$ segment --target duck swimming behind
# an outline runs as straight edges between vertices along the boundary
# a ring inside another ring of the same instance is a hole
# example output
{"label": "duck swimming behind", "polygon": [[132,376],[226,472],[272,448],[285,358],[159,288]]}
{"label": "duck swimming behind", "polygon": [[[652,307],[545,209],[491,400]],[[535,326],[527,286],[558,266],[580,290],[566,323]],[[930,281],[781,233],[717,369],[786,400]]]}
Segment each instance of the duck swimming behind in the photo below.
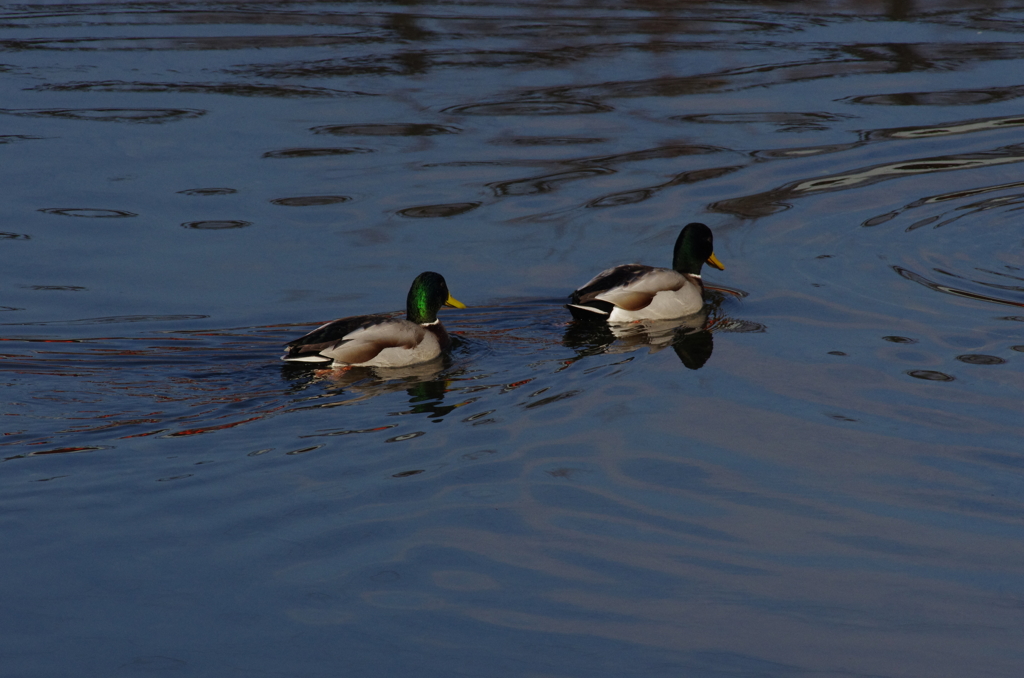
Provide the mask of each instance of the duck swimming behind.
{"label": "duck swimming behind", "polygon": [[575,319],[582,320],[599,320],[614,323],[681,318],[699,312],[703,306],[704,285],[700,274],[705,262],[720,270],[725,269],[713,253],[713,237],[710,228],[701,223],[690,223],[682,229],[675,244],[672,269],[634,264],[624,264],[605,270],[571,294],[567,306]]}
{"label": "duck swimming behind", "polygon": [[444,278],[440,274],[428,271],[420,274],[412,283],[407,299],[406,319],[395,318],[384,315],[367,315],[347,317],[332,321],[287,344],[282,360],[290,362],[331,363],[337,366],[401,367],[427,362],[437,357],[450,346],[450,338],[437,316],[438,310],[443,306],[465,309],[465,305],[451,296]]}

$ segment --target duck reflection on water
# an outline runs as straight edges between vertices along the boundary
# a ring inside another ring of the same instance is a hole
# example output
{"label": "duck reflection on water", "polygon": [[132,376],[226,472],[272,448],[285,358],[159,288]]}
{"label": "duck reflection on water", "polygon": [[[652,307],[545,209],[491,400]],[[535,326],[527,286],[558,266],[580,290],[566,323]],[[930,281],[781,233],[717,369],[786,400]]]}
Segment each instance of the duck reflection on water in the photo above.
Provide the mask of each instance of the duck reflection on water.
{"label": "duck reflection on water", "polygon": [[564,333],[563,344],[576,350],[579,358],[600,354],[616,354],[630,352],[645,346],[649,347],[652,354],[670,346],[687,369],[696,370],[704,366],[713,353],[713,338],[708,326],[708,311],[703,309],[698,313],[676,320],[646,320],[625,324],[616,323],[612,324],[575,320],[571,322]]}
{"label": "duck reflection on water", "polygon": [[[305,407],[324,408],[350,405],[390,393],[405,391],[409,396],[410,410],[393,414],[424,414],[439,420],[465,403],[442,405],[450,384],[449,380],[437,378],[443,371],[452,365],[449,356],[439,356],[433,360],[415,365],[400,367],[379,367],[345,366],[311,370],[308,366],[285,365],[282,369],[284,378],[292,382],[296,391],[302,391],[315,384],[328,387],[310,396],[309,401],[325,399],[323,403],[310,402]],[[343,394],[349,397],[338,399]]]}
{"label": "duck reflection on water", "polygon": [[670,347],[685,367],[694,371],[704,366],[712,355],[714,346],[713,334],[721,332],[765,332],[765,325],[727,316],[722,308],[728,298],[740,299],[746,296],[746,292],[731,288],[706,286],[705,291],[705,305],[699,312],[673,320],[646,320],[629,323],[611,323],[585,318],[572,320],[563,334],[563,344],[577,352],[577,359],[600,354],[614,354],[630,352],[646,346],[654,353]]}

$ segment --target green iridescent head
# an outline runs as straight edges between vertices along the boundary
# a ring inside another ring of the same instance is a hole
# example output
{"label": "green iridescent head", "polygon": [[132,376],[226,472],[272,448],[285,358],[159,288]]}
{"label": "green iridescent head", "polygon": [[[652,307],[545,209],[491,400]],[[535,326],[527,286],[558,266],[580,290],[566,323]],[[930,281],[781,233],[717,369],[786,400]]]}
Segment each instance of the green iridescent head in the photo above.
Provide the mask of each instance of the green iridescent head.
{"label": "green iridescent head", "polygon": [[703,264],[707,263],[720,270],[724,270],[724,267],[714,255],[713,246],[713,237],[710,228],[703,224],[694,222],[686,225],[679,234],[675,245],[673,261],[673,269],[681,273],[695,275],[700,275]]}
{"label": "green iridescent head", "polygon": [[437,320],[437,312],[443,306],[458,308],[467,308],[463,304],[450,295],[445,279],[440,274],[428,271],[420,274],[413,282],[409,291],[407,299],[407,320],[421,324],[431,323]]}

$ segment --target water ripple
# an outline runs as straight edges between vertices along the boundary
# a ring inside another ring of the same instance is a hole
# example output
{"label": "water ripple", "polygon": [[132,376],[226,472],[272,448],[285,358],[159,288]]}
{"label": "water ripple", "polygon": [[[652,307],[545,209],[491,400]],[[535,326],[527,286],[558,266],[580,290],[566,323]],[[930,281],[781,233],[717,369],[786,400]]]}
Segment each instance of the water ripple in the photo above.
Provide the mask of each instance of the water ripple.
{"label": "water ripple", "polygon": [[512,101],[468,104],[450,107],[442,110],[442,112],[457,115],[511,116],[517,115],[534,116],[567,115],[600,113],[612,111],[611,107],[592,101],[578,100],[574,101],[558,100],[519,100]]}
{"label": "water ripple", "polygon": [[207,113],[203,110],[195,109],[116,108],[99,108],[91,109],[81,108],[79,109],[0,109],[0,114],[30,117],[57,118],[75,120],[130,123],[157,124],[201,117]]}
{"label": "water ripple", "polygon": [[604,175],[613,174],[615,170],[599,167],[591,167],[586,169],[572,170],[523,179],[497,182],[488,185],[494,192],[495,196],[520,196],[549,193],[564,183]]}
{"label": "water ripple", "polygon": [[86,208],[41,208],[38,211],[48,214],[82,218],[126,218],[137,217],[137,214],[123,210]]}
{"label": "water ripple", "polygon": [[[893,270],[902,277],[922,285],[934,291],[965,298],[999,304],[1024,307],[1024,296],[1019,300],[1013,300],[973,291],[938,282],[922,275],[899,266],[894,266]],[[943,271],[935,271],[941,274],[952,275]],[[952,277],[959,278],[960,276],[953,275]]]}
{"label": "water ripple", "polygon": [[447,134],[458,134],[461,130],[456,127],[436,124],[420,123],[368,123],[364,124],[330,125],[318,126],[310,129],[317,134],[328,134],[338,136],[409,136],[414,137]]}
{"label": "water ripple", "polygon": [[927,92],[910,92],[879,95],[865,95],[849,97],[840,100],[856,104],[910,106],[946,106],[987,104],[1012,100],[1024,96],[1024,86],[1012,86],[1010,87],[995,87],[978,90],[968,89]]}
{"label": "water ripple", "polygon": [[711,211],[729,213],[748,218],[762,217],[788,209],[792,200],[815,194],[859,188],[885,181],[910,176],[940,172],[975,169],[1019,162],[1024,159],[1024,145],[1016,144],[998,148],[985,152],[920,158],[870,166],[854,170],[795,181],[763,193],[717,201],[708,206]]}
{"label": "water ripple", "polygon": [[410,207],[398,211],[397,213],[403,216],[413,218],[428,218],[449,217],[464,214],[477,208],[482,204],[479,202],[466,202],[464,203],[456,203]]}
{"label": "water ripple", "polygon": [[1024,117],[1017,115],[970,119],[935,125],[914,126],[870,131],[863,134],[863,140],[870,141],[888,139],[914,139],[942,137],[1024,126]]}
{"label": "water ripple", "polygon": [[203,188],[189,189],[178,191],[179,194],[194,196],[210,196],[229,195],[238,193],[237,189],[222,187],[212,187],[210,188]]}
{"label": "water ripple", "polygon": [[341,147],[329,148],[318,147],[314,148],[291,148],[265,152],[262,157],[283,159],[304,158],[325,157],[342,156],[354,154],[373,153],[373,149],[357,147]]}
{"label": "water ripple", "polygon": [[779,132],[799,132],[820,131],[829,129],[833,123],[851,119],[852,116],[823,112],[804,113],[800,112],[770,112],[766,113],[737,113],[695,114],[680,116],[675,116],[669,119],[686,122],[721,124],[765,124],[775,126]]}
{"label": "water ripple", "polygon": [[73,82],[44,84],[31,88],[32,91],[142,93],[186,93],[215,94],[256,97],[305,98],[328,98],[357,95],[372,96],[367,93],[318,87],[253,84],[244,82],[194,82],[186,83],[164,82],[94,81]]}
{"label": "water ripple", "polygon": [[282,206],[296,207],[319,206],[344,203],[351,201],[352,197],[333,195],[323,195],[319,196],[305,196],[281,198],[270,200],[271,204]]}
{"label": "water ripple", "polygon": [[180,225],[185,228],[200,230],[220,230],[244,228],[252,225],[252,222],[240,220],[206,220],[202,221],[187,222]]}
{"label": "water ripple", "polygon": [[29,326],[54,326],[77,325],[112,324],[143,322],[176,322],[186,320],[206,319],[210,316],[197,314],[176,314],[174,315],[134,315],[101,317],[72,320],[26,322],[18,323],[0,323],[4,325]]}

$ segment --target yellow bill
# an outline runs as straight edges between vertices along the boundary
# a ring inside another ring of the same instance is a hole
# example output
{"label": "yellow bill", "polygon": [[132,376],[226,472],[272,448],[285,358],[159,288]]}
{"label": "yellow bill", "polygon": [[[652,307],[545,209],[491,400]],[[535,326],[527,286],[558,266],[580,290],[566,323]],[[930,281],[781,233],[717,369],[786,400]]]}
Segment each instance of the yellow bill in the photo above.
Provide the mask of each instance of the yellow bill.
{"label": "yellow bill", "polygon": [[705,262],[720,270],[725,270],[724,266],[716,257],[713,252],[710,257]]}
{"label": "yellow bill", "polygon": [[466,307],[463,303],[459,301],[449,294],[449,295],[445,303],[445,306],[461,309],[465,309]]}

